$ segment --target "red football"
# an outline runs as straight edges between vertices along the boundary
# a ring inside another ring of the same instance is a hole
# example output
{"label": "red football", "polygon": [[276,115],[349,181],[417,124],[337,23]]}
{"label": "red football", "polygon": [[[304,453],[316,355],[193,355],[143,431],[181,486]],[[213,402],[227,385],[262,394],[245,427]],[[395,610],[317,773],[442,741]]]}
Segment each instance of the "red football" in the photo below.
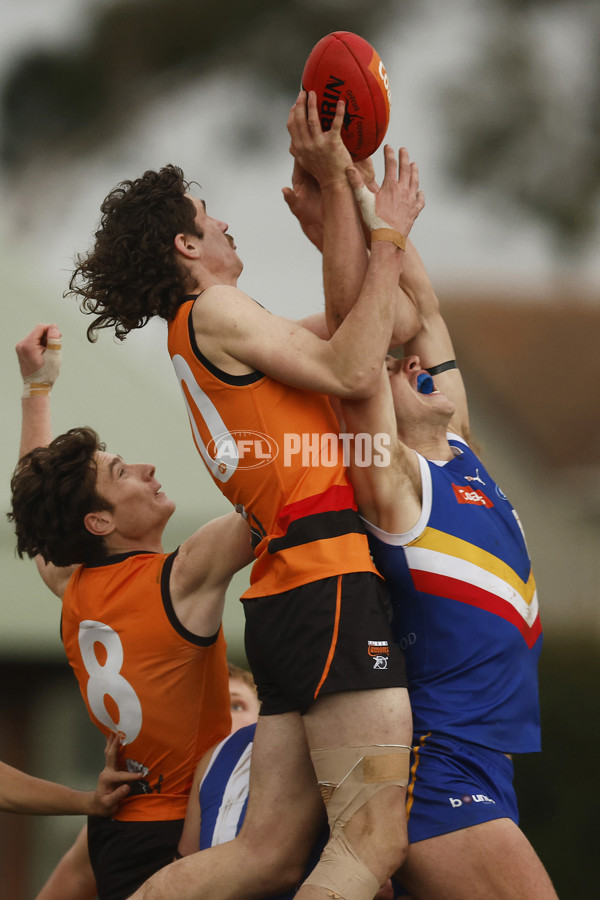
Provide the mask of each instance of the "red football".
{"label": "red football", "polygon": [[366,40],[351,32],[339,31],[328,34],[317,43],[309,55],[302,76],[302,89],[316,92],[322,128],[329,131],[335,114],[337,101],[343,99],[347,106],[341,135],[344,142],[354,160],[362,160],[372,155],[382,142],[388,127],[390,110],[390,91],[388,77],[379,55]]}

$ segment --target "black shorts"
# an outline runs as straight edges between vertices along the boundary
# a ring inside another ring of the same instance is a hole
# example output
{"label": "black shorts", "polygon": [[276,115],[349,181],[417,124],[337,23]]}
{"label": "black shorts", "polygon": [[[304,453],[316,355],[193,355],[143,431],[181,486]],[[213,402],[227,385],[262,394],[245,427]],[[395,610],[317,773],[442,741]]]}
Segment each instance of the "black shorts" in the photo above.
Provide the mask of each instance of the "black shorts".
{"label": "black shorts", "polygon": [[306,712],[313,701],[322,695],[339,692],[407,686],[403,654],[393,640],[389,622],[389,601],[384,582],[373,573],[363,572],[330,577],[272,596],[244,600],[245,619],[245,650],[261,702],[260,715],[271,715],[294,711]]}
{"label": "black shorts", "polygon": [[88,817],[88,850],[96,881],[99,900],[126,900],[156,871],[173,861],[183,826],[183,820],[127,822],[98,817]]}

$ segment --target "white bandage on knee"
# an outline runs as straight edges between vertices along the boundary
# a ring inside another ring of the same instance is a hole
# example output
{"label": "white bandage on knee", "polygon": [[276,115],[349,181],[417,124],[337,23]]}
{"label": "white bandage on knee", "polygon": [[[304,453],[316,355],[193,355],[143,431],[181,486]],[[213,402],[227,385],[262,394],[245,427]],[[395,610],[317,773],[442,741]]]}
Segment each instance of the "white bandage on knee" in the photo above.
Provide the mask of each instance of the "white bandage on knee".
{"label": "white bandage on knee", "polygon": [[362,900],[373,897],[380,886],[377,879],[358,858],[350,846],[343,832],[343,827],[368,800],[382,789],[392,785],[404,786],[408,785],[410,747],[401,745],[378,745],[374,746],[311,751],[311,756],[326,808],[330,830],[330,839],[320,860],[306,882],[320,886],[332,892],[332,897],[338,897],[344,900]]}
{"label": "white bandage on knee", "polygon": [[23,398],[38,396],[48,395],[59,374],[61,363],[61,340],[49,338],[45,349],[42,366],[34,372],[26,376],[23,376]]}

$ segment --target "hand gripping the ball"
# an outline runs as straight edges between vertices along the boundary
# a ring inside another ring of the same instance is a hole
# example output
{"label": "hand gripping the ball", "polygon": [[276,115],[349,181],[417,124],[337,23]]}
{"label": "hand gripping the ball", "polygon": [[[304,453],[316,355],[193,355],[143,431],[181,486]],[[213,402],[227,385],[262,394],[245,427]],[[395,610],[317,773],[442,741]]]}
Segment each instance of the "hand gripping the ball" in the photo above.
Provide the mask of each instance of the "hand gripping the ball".
{"label": "hand gripping the ball", "polygon": [[385,176],[380,190],[375,194],[367,188],[359,171],[353,166],[347,167],[346,173],[358,204],[365,225],[371,230],[371,241],[383,240],[391,242],[404,251],[407,237],[415,221],[425,204],[424,194],[419,188],[419,177],[416,163],[411,163],[406,148],[400,148],[397,165],[393,149],[387,144],[384,150],[385,162]]}
{"label": "hand gripping the ball", "polygon": [[290,152],[299,165],[317,180],[322,189],[335,182],[345,182],[345,170],[352,162],[350,155],[342,140],[341,133],[344,117],[344,103],[340,101],[336,105],[336,112],[329,129],[323,130],[314,92],[301,92],[290,112],[287,125],[291,140]]}

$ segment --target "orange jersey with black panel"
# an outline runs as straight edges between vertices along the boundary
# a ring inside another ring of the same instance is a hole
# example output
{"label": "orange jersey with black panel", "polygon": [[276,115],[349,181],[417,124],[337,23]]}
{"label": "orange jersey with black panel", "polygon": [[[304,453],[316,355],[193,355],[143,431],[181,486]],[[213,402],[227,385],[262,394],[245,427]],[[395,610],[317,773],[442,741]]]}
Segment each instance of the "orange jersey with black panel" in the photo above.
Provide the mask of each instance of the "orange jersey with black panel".
{"label": "orange jersey with black panel", "polygon": [[347,477],[337,419],[326,395],[292,388],[258,372],[236,377],[220,370],[204,357],[196,342],[192,319],[194,297],[183,302],[169,326],[168,347],[183,393],[196,447],[218,487],[236,508],[246,516],[253,533],[256,559],[252,569],[249,588],[241,599],[277,594],[322,578],[359,571],[375,571],[350,482]]}
{"label": "orange jersey with black panel", "polygon": [[62,637],[67,657],[77,679],[91,719],[104,735],[117,731],[123,735],[119,753],[119,767],[144,773],[141,785],[132,784],[132,794],[122,802],[114,818],[126,821],[157,821],[183,818],[196,764],[203,753],[229,733],[231,725],[226,645],[221,628],[215,638],[201,638],[187,631],[176,618],[169,593],[169,578],[175,554],[135,552],[112,557],[97,565],[79,567],[69,581],[63,598]]}

